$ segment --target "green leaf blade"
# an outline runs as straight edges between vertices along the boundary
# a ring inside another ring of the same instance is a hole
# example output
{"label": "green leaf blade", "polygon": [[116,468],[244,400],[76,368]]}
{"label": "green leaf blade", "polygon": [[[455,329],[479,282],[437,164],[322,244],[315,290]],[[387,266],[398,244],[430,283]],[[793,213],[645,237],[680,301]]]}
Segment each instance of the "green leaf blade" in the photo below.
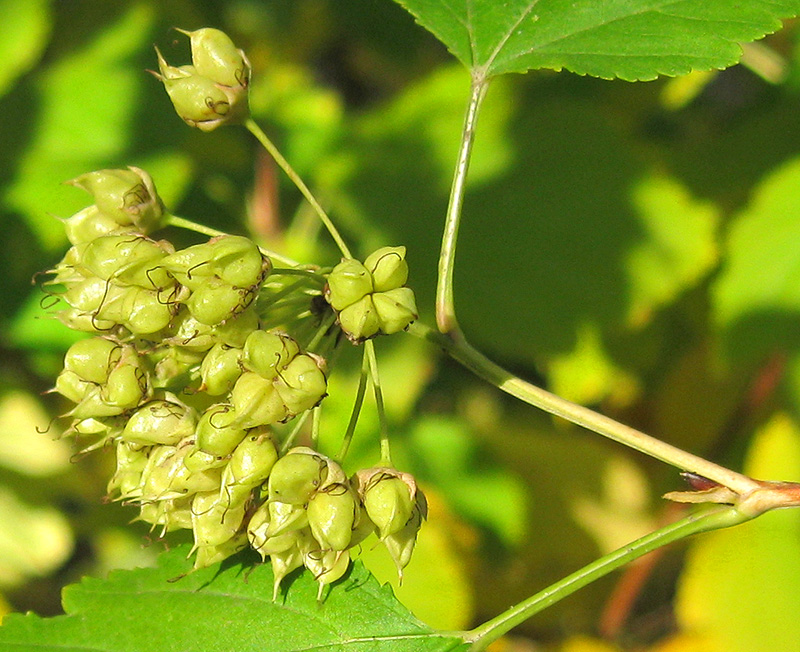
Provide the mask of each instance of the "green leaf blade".
{"label": "green leaf blade", "polygon": [[113,572],[106,580],[88,579],[65,589],[63,599],[66,615],[53,618],[14,614],[7,616],[0,631],[0,649],[12,651],[63,652],[67,651],[120,652],[177,652],[181,650],[277,652],[447,652],[467,649],[461,638],[440,634],[420,622],[397,601],[388,587],[383,587],[357,562],[345,578],[326,591],[325,601],[317,603],[317,584],[307,571],[285,579],[280,598],[272,603],[272,572],[269,564],[252,567],[244,554],[221,564],[187,574],[192,564],[185,559],[186,547],[161,555],[158,568]]}
{"label": "green leaf blade", "polygon": [[425,27],[441,40],[460,61],[480,78],[544,68],[557,70],[566,69],[582,75],[629,80],[649,80],[661,75],[676,76],[692,71],[727,67],[736,63],[741,55],[739,43],[753,41],[780,29],[781,21],[800,13],[800,2],[793,0],[738,2],[731,0],[597,0],[515,0],[499,3],[489,0],[397,0]]}

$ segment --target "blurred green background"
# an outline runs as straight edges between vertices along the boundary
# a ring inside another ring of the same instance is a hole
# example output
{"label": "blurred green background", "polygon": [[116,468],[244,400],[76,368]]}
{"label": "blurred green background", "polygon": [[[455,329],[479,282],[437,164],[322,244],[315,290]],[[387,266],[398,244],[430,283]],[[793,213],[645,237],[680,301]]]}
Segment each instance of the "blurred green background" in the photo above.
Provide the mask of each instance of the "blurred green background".
{"label": "blurred green background", "polygon": [[[439,241],[469,80],[440,44],[391,0],[74,1],[0,0],[0,218],[3,228],[0,284],[0,614],[14,609],[59,614],[61,587],[83,576],[150,562],[162,547],[123,505],[103,503],[111,461],[101,452],[74,460],[72,442],[58,439],[67,402],[48,392],[74,335],[49,318],[31,278],[59,261],[67,246],[60,221],[89,203],[86,194],[61,182],[93,169],[134,165],[148,169],[172,212],[228,232],[245,233],[298,259],[328,264],[338,257],[296,192],[243,129],[229,127],[207,134],[188,128],[174,113],[162,86],[145,70],[155,68],[154,43],[176,65],[189,61],[187,40],[171,28],[213,26],[227,31],[253,62],[252,113],[314,190],[360,255],[384,244],[405,244],[423,320],[431,324]],[[795,23],[745,51],[745,64],[722,72],[633,84],[544,72],[495,80],[480,119],[457,259],[456,300],[462,326],[475,344],[519,375],[694,452],[765,478],[800,481],[800,75]],[[418,475],[431,499],[431,515],[399,596],[427,623],[448,630],[476,624],[612,549],[680,515],[657,496],[682,486],[677,472],[512,401],[410,336],[377,343],[399,466]],[[494,650],[792,652],[800,639],[800,524],[797,513],[785,512],[666,551],[586,589],[527,623]],[[357,382],[358,352],[350,348],[338,360],[323,416],[323,445],[337,451]],[[359,426],[351,464],[377,460],[377,417],[368,408]],[[364,555],[379,579],[391,579],[389,562],[376,549]],[[193,235],[167,232],[177,242],[194,242]]]}

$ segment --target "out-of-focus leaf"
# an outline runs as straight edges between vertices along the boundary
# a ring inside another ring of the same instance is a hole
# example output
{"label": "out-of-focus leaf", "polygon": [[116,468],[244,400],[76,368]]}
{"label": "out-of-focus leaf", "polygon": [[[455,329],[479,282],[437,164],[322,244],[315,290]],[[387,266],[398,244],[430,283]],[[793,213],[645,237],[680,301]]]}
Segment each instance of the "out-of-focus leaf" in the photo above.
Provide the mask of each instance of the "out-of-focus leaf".
{"label": "out-of-focus leaf", "polygon": [[737,217],[729,232],[724,266],[713,287],[714,318],[723,335],[727,353],[734,362],[752,361],[776,349],[795,351],[800,347],[800,331],[796,328],[800,313],[800,229],[800,159],[794,159],[777,169],[760,183],[749,206]]}
{"label": "out-of-focus leaf", "polygon": [[25,303],[16,314],[6,333],[9,343],[17,348],[36,352],[49,351],[63,352],[74,342],[85,337],[86,334],[71,330],[55,317],[55,313],[62,309],[68,308],[67,304],[62,301],[55,302],[47,297],[41,289],[35,288],[31,292]]}
{"label": "out-of-focus leaf", "polygon": [[580,636],[576,636],[567,640],[559,650],[559,652],[618,652],[619,648],[606,641]]}
{"label": "out-of-focus leaf", "polygon": [[302,572],[285,581],[285,592],[278,601],[272,602],[272,572],[269,563],[252,568],[241,565],[244,555],[176,579],[191,570],[184,546],[161,555],[158,568],[113,572],[106,580],[88,579],[65,589],[63,599],[66,615],[44,620],[33,615],[8,615],[0,631],[0,643],[5,649],[51,651],[88,648],[110,652],[177,652],[181,650],[220,650],[288,652],[315,650],[330,652],[354,652],[368,649],[375,652],[452,652],[467,648],[461,639],[434,631],[417,620],[394,598],[390,588],[382,586],[357,562],[347,576],[327,591],[324,604],[317,602],[317,585],[310,572]]}
{"label": "out-of-focus leaf", "polygon": [[[749,523],[704,535],[693,543],[680,584],[677,607],[680,626],[690,635],[699,637],[704,643],[703,650],[714,652],[769,652],[795,649],[800,638],[800,622],[796,617],[800,604],[800,556],[797,545],[797,534],[800,529],[800,511],[792,509],[768,513]],[[749,452],[745,471],[753,477],[800,481],[800,429],[788,416],[779,414],[757,433]]]}
{"label": "out-of-focus leaf", "polygon": [[20,391],[11,391],[0,397],[0,466],[28,476],[44,476],[62,472],[69,467],[71,451],[66,441],[53,439],[57,434],[41,404],[30,394]]}
{"label": "out-of-focus leaf", "polygon": [[551,391],[566,399],[583,404],[594,404],[604,401],[608,404],[624,406],[630,403],[636,396],[639,390],[639,384],[634,376],[614,364],[602,341],[600,332],[596,325],[586,324],[578,328],[574,350],[561,354],[555,354],[546,366]]}
{"label": "out-of-focus leaf", "polygon": [[414,459],[416,475],[440,488],[447,501],[460,516],[488,529],[509,547],[520,543],[528,524],[525,490],[519,478],[482,455],[465,425],[457,420],[443,417],[427,417],[414,424],[408,442],[409,455]]}
{"label": "out-of-focus leaf", "polygon": [[63,563],[71,552],[73,544],[72,532],[66,519],[57,509],[49,507],[37,507],[24,503],[7,487],[0,485],[0,586],[14,586],[27,579],[51,573]]}
{"label": "out-of-focus leaf", "polygon": [[418,617],[433,628],[446,631],[457,631],[469,625],[473,616],[474,600],[469,580],[468,554],[476,539],[476,533],[449,512],[437,493],[424,486],[429,505],[429,519],[423,523],[411,561],[403,571],[402,585],[399,581],[396,567],[385,547],[372,538],[363,543],[364,552],[359,558],[379,582],[391,584],[398,599]]}
{"label": "out-of-focus leaf", "polygon": [[492,0],[396,0],[416,17],[418,21],[440,39],[463,64],[478,74],[488,76],[540,68],[561,69],[610,79],[645,80],[661,75],[674,76],[696,70],[727,67],[738,61],[742,53],[737,43],[754,40],[781,28],[781,21],[800,12],[800,4],[794,0],[737,2],[733,0],[612,0],[593,0],[515,0],[500,4]]}
{"label": "out-of-focus leaf", "polygon": [[0,95],[4,94],[17,77],[29,69],[35,62],[45,47],[51,26],[50,5],[46,0],[32,0],[24,2],[13,0],[0,0],[0,13],[3,23],[2,29],[3,37],[0,41]]}
{"label": "out-of-focus leaf", "polygon": [[5,201],[22,215],[45,248],[54,249],[65,241],[62,227],[51,215],[66,217],[86,205],[81,193],[60,186],[64,181],[90,170],[107,166],[128,143],[130,123],[137,110],[137,89],[145,74],[130,65],[130,58],[145,47],[153,18],[152,8],[144,3],[135,3],[84,47],[64,56],[38,75],[36,81],[38,116],[35,135],[18,163],[16,179],[6,192]]}
{"label": "out-of-focus leaf", "polygon": [[604,470],[603,485],[603,494],[598,498],[587,496],[581,496],[574,501],[572,512],[576,521],[597,541],[600,550],[604,555],[655,530],[658,526],[656,519],[652,516],[649,497],[651,493],[643,472],[626,458],[619,457],[610,459]]}

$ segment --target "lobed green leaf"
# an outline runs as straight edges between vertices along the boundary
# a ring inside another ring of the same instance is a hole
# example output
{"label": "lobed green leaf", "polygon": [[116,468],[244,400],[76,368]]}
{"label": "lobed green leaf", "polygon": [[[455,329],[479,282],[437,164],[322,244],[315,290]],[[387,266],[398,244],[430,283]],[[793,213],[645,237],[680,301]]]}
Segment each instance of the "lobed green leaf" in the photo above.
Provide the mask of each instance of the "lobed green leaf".
{"label": "lobed green leaf", "polygon": [[649,80],[661,75],[676,76],[692,71],[727,67],[736,63],[741,55],[739,43],[756,40],[779,29],[782,20],[800,13],[799,0],[751,0],[747,2],[727,0],[515,0],[500,3],[492,0],[397,0],[425,27],[441,40],[460,61],[480,77],[545,68],[557,70],[566,69],[583,75],[630,80]]}
{"label": "lobed green leaf", "polygon": [[187,559],[185,546],[160,555],[157,568],[112,572],[106,580],[88,579],[64,589],[63,600],[66,615],[44,619],[31,614],[6,616],[0,629],[0,649],[12,652],[30,651],[45,652],[91,650],[95,652],[175,652],[187,650],[254,652],[448,652],[466,649],[467,645],[456,636],[438,633],[420,622],[396,600],[389,587],[383,587],[357,562],[345,577],[330,588],[323,603],[317,601],[317,583],[308,571],[288,576],[277,602],[271,601],[273,578],[270,564],[252,567],[252,555],[246,552],[219,564],[190,573],[191,563]]}

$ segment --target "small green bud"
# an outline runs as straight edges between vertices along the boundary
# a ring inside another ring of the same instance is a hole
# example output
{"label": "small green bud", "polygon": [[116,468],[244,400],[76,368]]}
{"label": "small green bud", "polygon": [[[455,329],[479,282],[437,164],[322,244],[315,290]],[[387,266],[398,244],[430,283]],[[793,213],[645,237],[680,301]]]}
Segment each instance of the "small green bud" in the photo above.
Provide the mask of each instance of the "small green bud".
{"label": "small green bud", "polygon": [[287,416],[286,408],[272,381],[268,380],[253,372],[244,372],[236,382],[231,392],[230,400],[238,417],[238,422],[241,427],[248,428],[276,423],[285,420]]}
{"label": "small green bud", "polygon": [[243,441],[247,434],[246,430],[240,426],[237,420],[238,415],[231,405],[225,404],[217,404],[208,408],[199,419],[195,435],[197,448],[210,455],[218,457],[225,457],[231,454],[236,447]]}
{"label": "small green bud", "polygon": [[185,499],[176,499],[174,500],[163,500],[145,503],[140,506],[140,513],[138,519],[155,526],[161,526],[160,536],[163,536],[166,532],[181,529],[191,529],[191,503]]}
{"label": "small green bud", "polygon": [[122,407],[111,405],[106,402],[99,386],[92,386],[86,393],[75,408],[74,408],[67,414],[76,419],[100,418],[119,415],[126,410]]}
{"label": "small green bud", "polygon": [[219,343],[213,346],[204,357],[200,369],[202,383],[200,390],[212,396],[220,396],[229,392],[242,372],[240,365],[243,350]]}
{"label": "small green bud", "polygon": [[364,261],[365,268],[371,273],[375,292],[383,292],[404,286],[408,277],[408,265],[405,259],[406,247],[400,246],[398,247],[383,247],[370,254]]}
{"label": "small green bud", "polygon": [[310,533],[305,537],[298,533],[298,539],[297,544],[288,550],[281,552],[275,552],[270,555],[270,559],[274,578],[273,601],[277,600],[280,584],[285,576],[294,570],[303,566],[303,550],[306,546],[306,540],[310,538]]}
{"label": "small green bud", "polygon": [[330,273],[325,295],[327,300],[336,311],[340,311],[353,304],[372,292],[373,286],[372,276],[362,263],[354,259],[343,259]]}
{"label": "small green bud", "polygon": [[194,411],[176,400],[157,399],[149,402],[135,411],[126,424],[122,434],[122,439],[133,444],[148,445],[158,444],[167,445],[177,444],[180,440],[193,434],[196,426],[196,417]]}
{"label": "small green bud", "polygon": [[299,354],[293,359],[280,374],[275,383],[275,388],[284,404],[289,416],[296,415],[317,405],[326,394],[327,386],[327,381],[316,359],[307,354]]}
{"label": "small green bud", "polygon": [[381,324],[373,299],[374,295],[368,295],[339,312],[338,318],[339,324],[345,334],[352,342],[359,342],[371,338],[379,332]]}
{"label": "small green bud", "polygon": [[384,292],[372,294],[372,298],[380,326],[381,332],[388,335],[402,331],[417,319],[418,315],[413,291],[407,287],[402,287]]}
{"label": "small green bud", "polygon": [[130,167],[126,170],[115,169],[95,171],[80,176],[68,182],[89,192],[94,198],[96,206],[102,214],[112,219],[120,226],[134,226],[145,234],[149,233],[159,228],[161,220],[165,213],[163,203],[157,193],[152,179],[148,173],[138,167]]}
{"label": "small green bud", "polygon": [[328,471],[328,459],[308,447],[295,447],[276,462],[269,477],[268,490],[269,500],[296,505],[303,505],[307,503],[314,491],[323,484],[327,477]]}
{"label": "small green bud", "polygon": [[299,352],[299,346],[295,340],[285,333],[255,330],[248,336],[243,349],[242,364],[245,369],[257,373],[265,379],[274,379]]}
{"label": "small green bud", "polygon": [[[153,288],[153,283],[146,278],[147,269],[157,267],[170,249],[165,243],[158,243],[143,236],[126,234],[118,235],[114,234],[102,236],[79,246],[81,253],[81,266],[96,276],[105,280],[114,280],[123,285],[135,284],[143,287]],[[127,273],[130,276],[137,274],[136,283],[120,278]]]}

